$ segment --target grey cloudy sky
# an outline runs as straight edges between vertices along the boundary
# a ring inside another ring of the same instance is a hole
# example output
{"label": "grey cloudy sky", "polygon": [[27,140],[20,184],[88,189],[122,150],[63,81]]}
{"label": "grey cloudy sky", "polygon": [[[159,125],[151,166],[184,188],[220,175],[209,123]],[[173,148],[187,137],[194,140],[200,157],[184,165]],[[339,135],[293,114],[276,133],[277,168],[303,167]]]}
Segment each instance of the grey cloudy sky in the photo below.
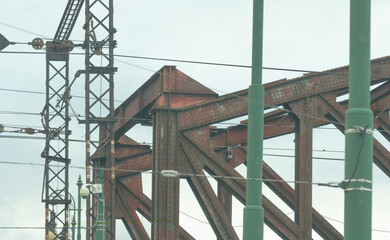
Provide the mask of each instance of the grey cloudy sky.
{"label": "grey cloudy sky", "polygon": [[[118,30],[115,38],[118,42],[117,54],[123,54],[251,65],[252,0],[199,0],[195,1],[171,0],[117,0],[114,4],[115,12],[114,25]],[[324,70],[348,64],[349,14],[349,0],[265,0],[264,39],[264,66],[317,70]],[[250,71],[246,69],[129,59],[119,59],[128,63],[117,62],[118,72],[115,76],[115,99],[124,100],[156,71],[164,65],[175,65],[180,70],[221,95],[230,92],[247,88],[250,83]],[[0,184],[2,192],[0,199],[0,226],[44,226],[44,204],[40,202],[43,173],[43,167],[6,165],[2,164],[0,168]],[[0,21],[36,33],[31,34],[0,24],[0,32],[11,41],[29,42],[38,34],[53,38],[67,1],[15,0],[3,3],[0,12]],[[34,55],[0,54],[0,88],[39,91],[45,91],[45,57]],[[390,14],[390,0],[372,0],[372,58],[390,55]],[[44,146],[44,140],[0,139],[0,161],[45,163],[40,154]],[[390,231],[389,178],[374,165],[373,228]],[[343,191],[336,189],[313,187],[313,205],[324,216],[343,221]],[[44,95],[11,92],[0,90],[0,111],[40,112],[44,104]],[[343,180],[343,162],[313,161],[313,181],[325,182]],[[344,136],[336,130],[320,130],[315,130],[313,143],[314,149],[344,150]],[[210,226],[180,213],[180,224],[197,239],[215,239]],[[0,124],[40,127],[40,116],[0,114]],[[293,159],[281,159],[266,156],[265,160],[285,179],[292,180],[294,176]],[[0,230],[1,240],[43,239],[43,230]],[[180,211],[196,218],[207,221],[191,193],[180,201]],[[84,163],[84,144],[70,143],[72,164],[81,167]],[[284,78],[292,78],[302,75],[298,73],[275,71],[263,71],[263,82],[269,82]],[[265,147],[294,148],[293,135],[265,141]],[[242,237],[242,204],[234,200],[233,224],[238,236]],[[138,141],[151,142],[151,129],[144,127],[139,127],[126,134]],[[84,14],[83,9],[70,39],[82,40],[84,36],[83,28]],[[71,121],[72,138],[84,139],[84,125],[78,125],[75,119]],[[70,169],[71,194],[77,195],[75,182],[79,173],[84,177],[84,170]],[[293,217],[290,209],[265,187],[264,191],[283,211]],[[71,56],[71,74],[84,67],[82,56]],[[84,95],[84,84],[81,77],[72,90],[72,95]],[[84,100],[73,98],[72,103],[77,113],[84,114]],[[17,45],[5,49],[11,51],[34,51],[31,46]],[[117,227],[118,239],[126,239],[127,232],[119,221]],[[390,234],[375,231],[372,238],[380,240],[390,239]],[[150,175],[144,175],[146,193],[150,194]],[[279,239],[267,227],[264,239]],[[322,153],[322,156],[343,158],[343,154]],[[343,224],[329,220],[339,231],[343,232]],[[181,192],[190,192],[188,185],[182,180]],[[388,150],[390,145],[376,134]],[[238,170],[245,175],[245,167]],[[320,239],[316,234],[313,239]],[[264,153],[281,153],[268,151]]]}

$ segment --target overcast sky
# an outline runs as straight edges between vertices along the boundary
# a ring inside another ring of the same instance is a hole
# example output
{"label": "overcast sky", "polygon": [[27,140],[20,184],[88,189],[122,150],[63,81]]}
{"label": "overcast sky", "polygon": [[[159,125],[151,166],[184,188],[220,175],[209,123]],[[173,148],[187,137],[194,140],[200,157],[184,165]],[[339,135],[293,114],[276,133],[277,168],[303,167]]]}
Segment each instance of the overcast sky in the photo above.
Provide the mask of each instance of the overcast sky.
{"label": "overcast sky", "polygon": [[[252,0],[199,0],[195,1],[171,0],[121,0],[114,3],[114,25],[118,31],[114,38],[119,42],[115,53],[133,55],[251,65]],[[264,66],[271,67],[306,69],[318,71],[347,65],[349,50],[349,0],[266,0],[264,22]],[[4,91],[10,89],[45,92],[45,55],[0,54],[0,125],[41,128],[40,116],[7,114],[3,111],[13,111],[39,113],[45,102],[44,95]],[[118,71],[115,75],[115,97],[118,105],[138,88],[156,71],[165,65],[175,65],[180,70],[221,95],[246,88],[250,85],[250,70],[246,69],[129,59],[122,59],[127,63],[117,62]],[[44,226],[44,204],[40,202],[44,167],[0,164],[0,184],[2,192],[0,199],[0,226]],[[53,37],[67,2],[66,0],[48,1],[13,0],[3,4],[0,13],[0,32],[11,41],[29,42],[37,36]],[[390,14],[390,0],[372,0],[372,44],[371,59],[390,55]],[[45,163],[40,154],[44,146],[44,140],[0,139],[0,161],[39,163]],[[390,231],[390,186],[390,179],[374,165],[373,218],[373,228]],[[180,224],[197,239],[215,239],[210,226],[190,218],[186,214],[201,220],[207,221],[193,195],[181,196],[180,209]],[[313,186],[313,205],[322,215],[343,222],[344,195],[341,190]],[[344,177],[344,163],[313,160],[313,182],[341,181]],[[313,148],[344,151],[344,136],[336,130],[320,129],[314,131]],[[270,165],[286,180],[294,180],[293,159],[283,159],[265,156],[265,161]],[[0,228],[0,238],[9,240],[42,239],[44,235],[43,230],[6,230]],[[84,166],[84,143],[70,143],[72,166]],[[152,142],[152,130],[147,127],[138,127],[126,134],[139,142]],[[289,135],[266,141],[264,147],[294,148],[293,136]],[[293,78],[302,74],[278,71],[263,71],[263,83],[286,78]],[[242,238],[242,204],[234,199],[233,223],[238,235]],[[72,40],[83,40],[84,8],[71,36]],[[71,123],[72,139],[84,139],[84,126],[73,119]],[[75,197],[77,176],[81,174],[85,182],[84,170],[70,169],[70,191]],[[293,219],[292,211],[264,186],[264,193]],[[85,66],[83,56],[71,56],[71,75]],[[84,81],[81,77],[72,88],[72,95],[84,95]],[[73,98],[71,103],[78,114],[84,114],[84,99]],[[117,239],[129,239],[123,224],[117,221]],[[27,45],[8,46],[7,51],[36,51]],[[390,233],[374,231],[373,239],[379,240],[390,239]],[[150,174],[144,176],[144,192],[151,196]],[[312,155],[343,158],[343,153],[326,153]],[[181,193],[191,193],[188,184],[181,180]],[[265,239],[280,239],[266,228]],[[329,220],[342,233],[343,223]],[[264,153],[293,154],[293,151],[279,152],[265,150]],[[385,147],[390,148],[390,144],[375,134]],[[239,171],[245,176],[245,168],[240,166]],[[19,30],[3,24],[15,25]],[[11,134],[1,133],[0,137]],[[321,239],[314,234],[313,239]],[[210,180],[214,187],[216,181]]]}

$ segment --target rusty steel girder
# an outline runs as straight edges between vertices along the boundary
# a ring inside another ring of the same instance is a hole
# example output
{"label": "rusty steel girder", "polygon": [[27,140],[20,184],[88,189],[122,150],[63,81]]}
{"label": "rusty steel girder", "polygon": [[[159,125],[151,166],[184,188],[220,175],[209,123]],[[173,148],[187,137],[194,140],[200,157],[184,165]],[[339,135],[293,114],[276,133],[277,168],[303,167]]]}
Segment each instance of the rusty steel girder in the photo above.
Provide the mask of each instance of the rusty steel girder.
{"label": "rusty steel girder", "polygon": [[[232,196],[245,204],[246,192],[245,182],[234,168],[246,162],[246,151],[247,131],[246,120],[236,126],[220,129],[209,125],[243,116],[248,114],[248,91],[245,90],[221,96],[192,79],[172,66],[165,66],[155,74],[119,107],[115,111],[115,118],[119,119],[114,125],[116,144],[116,209],[117,217],[123,220],[130,236],[136,239],[148,239],[145,228],[139,221],[137,211],[152,223],[152,239],[194,239],[191,235],[179,226],[179,178],[165,178],[159,173],[163,170],[174,170],[185,174],[180,176],[187,180],[215,234],[218,239],[239,239],[231,223],[232,211]],[[284,107],[265,114],[264,139],[295,133],[295,180],[312,182],[312,129],[331,123],[343,132],[344,117],[349,101],[337,102],[337,97],[348,93],[348,66],[319,73],[311,73],[295,79],[276,81],[265,85],[265,109]],[[265,179],[280,180],[276,182],[265,182],[271,190],[295,212],[295,220],[291,219],[267,198],[263,195],[263,204],[265,212],[265,223],[283,239],[311,239],[312,228],[325,239],[343,239],[342,235],[317,211],[312,206],[312,192],[311,185],[295,184],[295,190],[282,179],[274,170],[264,163],[263,170]],[[390,78],[390,56],[372,61],[371,85],[382,84],[379,88],[373,89],[371,95],[371,107],[375,116],[375,128],[380,130],[385,139],[389,140]],[[137,124],[151,125],[153,129],[153,148],[139,144],[124,135],[130,129]],[[374,163],[390,177],[390,152],[374,139]],[[152,200],[143,193],[141,172],[151,170],[153,174]],[[235,177],[237,178],[215,178],[219,182],[217,195],[205,177],[204,170],[211,175]],[[228,160],[224,156],[229,148],[231,155]]]}

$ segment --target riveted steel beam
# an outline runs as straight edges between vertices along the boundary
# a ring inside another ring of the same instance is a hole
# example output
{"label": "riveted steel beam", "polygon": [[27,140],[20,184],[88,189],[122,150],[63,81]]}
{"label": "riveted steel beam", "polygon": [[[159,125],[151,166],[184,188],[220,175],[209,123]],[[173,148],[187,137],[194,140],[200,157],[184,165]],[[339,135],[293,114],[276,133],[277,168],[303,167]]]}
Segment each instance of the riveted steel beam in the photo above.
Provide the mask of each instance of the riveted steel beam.
{"label": "riveted steel beam", "polygon": [[[236,159],[226,161],[219,150],[240,144],[245,148],[246,140],[242,139],[246,130],[245,122],[240,126],[229,128],[225,130],[215,129],[209,129],[210,124],[230,119],[247,114],[247,90],[241,91],[216,98],[216,94],[206,91],[202,94],[192,94],[183,90],[173,90],[178,77],[172,77],[177,70],[172,67],[165,67],[164,74],[159,73],[155,79],[149,81],[141,91],[130,97],[126,104],[117,110],[116,114],[126,120],[116,123],[116,139],[133,125],[143,121],[135,118],[146,115],[144,124],[150,124],[150,113],[154,114],[153,124],[154,130],[154,138],[162,140],[153,146],[153,169],[160,170],[166,169],[184,171],[180,155],[180,146],[187,145],[198,157],[198,161],[191,163],[198,169],[203,169],[212,174],[227,176],[239,176],[232,167],[240,162]],[[330,119],[335,122],[342,122],[346,103],[336,103],[336,96],[346,93],[348,86],[348,67],[344,67],[316,74],[309,74],[293,80],[283,80],[265,85],[266,93],[266,109],[273,105],[282,105],[291,107],[299,120],[298,124],[301,128],[314,127],[328,124]],[[299,239],[303,234],[298,225],[293,222],[271,203],[265,199],[265,209],[266,223],[284,239]],[[268,117],[269,129],[264,131],[266,137],[280,136],[294,131],[293,115],[284,113],[282,109],[266,115],[265,125]],[[130,154],[132,146],[123,146],[122,163],[118,167],[125,169],[133,165],[138,169],[150,169],[151,153],[147,151]],[[312,211],[308,218],[312,218],[313,227],[323,238],[340,239],[341,235],[313,209],[309,207],[305,210]],[[373,60],[373,76],[371,80],[372,84],[388,81],[387,75],[390,71],[390,57]],[[240,180],[218,179],[220,185],[224,187],[243,203],[245,200],[245,188]],[[160,184],[172,190],[173,198],[167,197],[169,193],[164,193],[154,190],[159,197],[153,197],[153,204],[164,206],[166,199],[175,201],[178,194],[174,189],[175,184],[165,183],[163,179],[155,179],[154,184]],[[372,100],[372,107],[379,112],[387,103],[385,91],[376,90],[375,95]],[[279,195],[283,200],[290,199],[289,206],[294,207],[294,190],[275,185],[279,190]],[[176,128],[168,133],[172,139],[164,139],[168,123],[156,122],[156,114],[161,114],[160,119],[165,119]],[[309,109],[293,109],[293,105],[306,99],[314,102]],[[301,163],[307,163],[302,159],[307,159],[307,149],[303,148],[297,156]],[[238,154],[245,155],[243,149],[235,148],[231,150],[234,156]],[[168,165],[168,161],[163,159],[170,152],[174,159],[169,159],[176,166]],[[323,96],[331,100],[330,107],[321,108],[324,104]],[[208,191],[200,184],[194,184],[198,187],[195,192],[203,192]],[[308,112],[316,117],[309,120],[302,117]],[[178,208],[173,202],[172,216],[177,214]],[[381,148],[379,153],[383,153],[381,162],[385,162],[386,154]],[[122,179],[129,178],[133,174],[123,174]],[[299,131],[299,137],[305,136],[305,131]],[[271,172],[265,172],[270,176],[277,177]],[[307,234],[309,227],[302,230]],[[174,117],[167,119],[168,113]],[[141,147],[134,147],[141,151]],[[142,158],[145,163],[142,167]],[[192,79],[187,79],[191,84]],[[159,169],[155,164],[160,164]],[[168,150],[172,147],[176,150]],[[313,108],[318,108],[313,112]],[[310,125],[305,124],[310,121]],[[324,234],[328,231],[333,232]]]}
{"label": "riveted steel beam", "polygon": [[[236,177],[236,179],[228,178],[216,178],[216,180],[229,190],[239,201],[245,204],[246,194],[246,188],[245,181],[240,179],[242,176],[238,173],[222,158],[216,153],[215,153],[210,144],[208,127],[196,129],[183,133],[184,138],[181,139],[181,143],[192,145],[193,153],[198,160],[198,164],[204,165],[204,169],[211,175]],[[283,238],[286,239],[299,239],[299,227],[270,201],[263,195],[263,204],[266,224]]]}
{"label": "riveted steel beam", "polygon": [[[284,104],[296,100],[326,92],[339,91],[348,89],[348,66],[326,71],[319,73],[308,74],[292,80],[281,80],[270,83],[264,85],[265,89],[265,109]],[[247,115],[248,103],[248,90],[244,90],[222,96],[216,100],[189,107],[181,112],[178,117],[180,124],[179,129],[183,130],[207,125],[242,116]],[[390,57],[372,60],[372,73],[371,84],[383,82],[388,80],[390,75]]]}
{"label": "riveted steel beam", "polygon": [[[133,239],[140,240],[144,240],[150,239],[143,225],[136,212],[139,206],[135,205],[140,201],[134,199],[134,195],[132,195],[127,191],[125,191],[123,185],[119,184],[117,186],[117,199],[116,197],[117,204],[116,206],[117,218],[121,218],[127,229],[130,235]],[[142,186],[140,173],[139,175],[131,177],[131,184],[133,188],[138,189]]]}
{"label": "riveted steel beam", "polygon": [[[182,141],[181,145],[183,149],[185,157],[180,160],[182,160],[182,164],[186,174],[195,174],[199,176],[189,176],[187,179],[188,183],[192,190],[208,220],[217,238],[224,239],[239,239],[235,232],[227,215],[221,203],[218,199],[205,175],[203,171],[203,165],[199,163],[197,154],[194,151],[193,147],[188,143]],[[197,177],[202,175],[205,177]]]}
{"label": "riveted steel beam", "polygon": [[[142,185],[141,181],[136,181],[134,182],[129,179],[117,179],[118,193],[124,196],[125,204],[131,206],[134,211],[137,210],[144,217],[150,222],[162,222],[152,218],[152,202],[142,191]],[[183,228],[179,226],[179,240],[195,240],[188,232],[186,232]]]}
{"label": "riveted steel beam", "polygon": [[[153,201],[152,210],[152,219],[165,219],[168,221],[152,221],[152,239],[178,239],[179,235],[179,179],[165,177],[159,174],[154,174],[152,177],[152,197]],[[178,170],[177,147],[177,121],[175,112],[166,110],[159,110],[154,113],[153,122],[153,155],[152,172],[160,172],[163,170]]]}
{"label": "riveted steel beam", "polygon": [[168,102],[168,94],[171,96],[170,103],[171,108],[178,108],[195,104],[206,101],[211,99],[215,99],[218,95],[214,92],[205,87],[174,67],[175,66],[165,66],[151,76],[137,91],[124,101],[115,111],[115,118],[119,120],[114,124],[116,140],[120,137],[137,123],[146,123],[151,122],[151,117],[149,113],[152,108],[167,108]]}
{"label": "riveted steel beam", "polygon": [[[343,134],[345,130],[343,125],[345,118],[345,108],[344,108],[336,102],[329,98],[321,94],[321,99],[320,103],[322,107],[326,108],[326,110],[330,113],[325,116],[329,119],[334,123],[335,127],[339,129]],[[373,141],[374,149],[373,154],[374,152],[374,162],[386,175],[390,177],[390,152],[384,147],[374,138]],[[340,122],[342,124],[336,124]]]}

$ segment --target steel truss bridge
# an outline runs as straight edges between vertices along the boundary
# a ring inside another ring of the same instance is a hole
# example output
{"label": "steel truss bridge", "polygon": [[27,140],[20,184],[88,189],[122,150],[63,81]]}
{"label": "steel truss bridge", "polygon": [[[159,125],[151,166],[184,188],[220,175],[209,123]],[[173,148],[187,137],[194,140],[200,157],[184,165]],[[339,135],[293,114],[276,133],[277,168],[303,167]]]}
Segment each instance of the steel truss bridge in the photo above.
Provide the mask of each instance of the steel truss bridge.
{"label": "steel truss bridge", "polygon": [[[246,183],[234,168],[246,162],[247,127],[245,123],[221,129],[210,125],[248,115],[248,89],[220,96],[177,69],[173,66],[165,66],[157,72],[115,110],[114,118],[115,146],[115,165],[116,169],[115,192],[116,219],[122,219],[132,239],[150,239],[136,212],[140,213],[152,223],[152,239],[195,239],[179,225],[180,177],[187,181],[218,239],[239,239],[232,225],[232,201],[233,197],[245,205],[246,197]],[[348,93],[348,66],[317,73],[312,73],[290,80],[285,79],[265,84],[265,101],[264,138],[267,139],[288,134],[295,133],[295,167],[294,172],[296,181],[312,182],[312,150],[313,129],[331,123],[344,134],[345,115],[349,100],[337,101],[337,97]],[[263,205],[265,212],[265,223],[283,239],[312,239],[312,228],[325,239],[343,239],[342,235],[317,211],[312,206],[312,186],[308,184],[295,184],[294,188],[282,181],[264,181],[266,185],[285,203],[295,212],[294,222],[263,194]],[[390,98],[390,57],[372,60],[372,73],[371,85],[381,85],[371,90],[371,108],[374,113],[374,127],[390,142],[390,122],[389,118]],[[153,143],[152,148],[137,143],[125,134],[138,123],[153,127]],[[374,163],[390,178],[390,153],[378,140],[374,139]],[[156,173],[166,170],[174,170],[181,174],[177,177],[166,177],[161,174],[152,174],[152,200],[143,193],[141,172],[149,170]],[[283,180],[271,167],[263,163],[263,179]],[[218,191],[216,195],[205,175],[205,171],[211,175],[228,177],[215,177],[218,184]],[[170,219],[165,221],[156,221],[156,219]],[[95,157],[105,157],[95,153]]]}

